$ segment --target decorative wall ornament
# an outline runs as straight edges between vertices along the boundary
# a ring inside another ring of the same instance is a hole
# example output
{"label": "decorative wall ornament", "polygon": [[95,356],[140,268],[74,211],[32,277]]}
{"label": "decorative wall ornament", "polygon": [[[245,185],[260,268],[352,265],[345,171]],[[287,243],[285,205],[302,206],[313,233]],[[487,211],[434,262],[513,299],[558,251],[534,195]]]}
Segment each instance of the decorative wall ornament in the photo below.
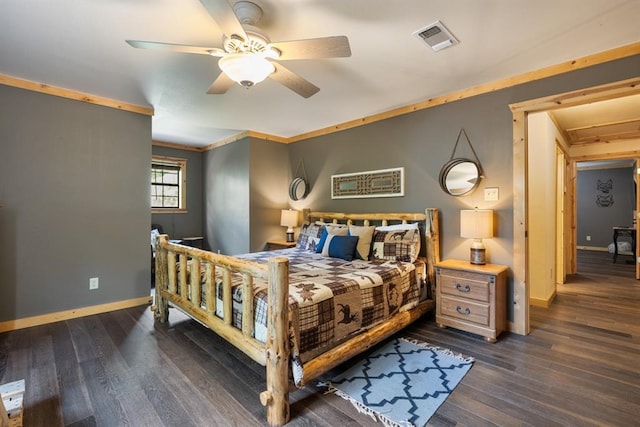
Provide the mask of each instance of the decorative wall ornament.
{"label": "decorative wall ornament", "polygon": [[[463,196],[471,193],[478,187],[480,180],[484,177],[482,168],[479,160],[464,128],[461,128],[452,152],[450,160],[444,165],[440,172],[439,179],[442,190],[448,194],[454,196]],[[476,161],[467,158],[455,157],[456,150],[462,136],[464,136],[471,151]]]}
{"label": "decorative wall ornament", "polygon": [[[296,201],[304,199],[308,195],[309,189],[309,184],[307,176],[305,167],[302,159],[300,159],[297,167],[295,173],[295,178],[291,182],[289,188],[289,196],[291,200]],[[299,175],[300,168],[302,168],[303,176]]]}
{"label": "decorative wall ornament", "polygon": [[614,203],[613,194],[609,192],[613,189],[613,183],[611,178],[605,181],[598,179],[596,187],[597,192],[596,197],[596,205],[600,207],[611,207]]}
{"label": "decorative wall ornament", "polygon": [[331,189],[332,199],[353,198],[396,197],[404,196],[404,167],[335,175],[331,175]]}

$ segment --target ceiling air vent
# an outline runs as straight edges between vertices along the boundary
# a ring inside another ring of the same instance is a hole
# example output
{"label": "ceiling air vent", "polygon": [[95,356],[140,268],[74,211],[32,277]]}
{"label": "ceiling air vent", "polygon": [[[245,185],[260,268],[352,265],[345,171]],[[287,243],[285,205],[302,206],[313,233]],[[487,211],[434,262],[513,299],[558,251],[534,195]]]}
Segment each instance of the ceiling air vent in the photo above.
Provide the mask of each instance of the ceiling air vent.
{"label": "ceiling air vent", "polygon": [[413,35],[414,35],[422,40],[436,52],[445,48],[458,44],[459,42],[447,29],[442,22],[436,20],[436,22],[414,32]]}

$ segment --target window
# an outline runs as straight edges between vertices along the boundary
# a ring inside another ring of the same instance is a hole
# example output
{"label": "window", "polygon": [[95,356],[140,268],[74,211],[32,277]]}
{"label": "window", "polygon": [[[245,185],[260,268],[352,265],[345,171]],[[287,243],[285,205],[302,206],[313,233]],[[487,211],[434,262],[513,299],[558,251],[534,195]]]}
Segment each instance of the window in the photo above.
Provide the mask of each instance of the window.
{"label": "window", "polygon": [[151,179],[151,207],[153,213],[180,212],[186,212],[186,166],[187,160],[183,159],[157,156],[152,156]]}

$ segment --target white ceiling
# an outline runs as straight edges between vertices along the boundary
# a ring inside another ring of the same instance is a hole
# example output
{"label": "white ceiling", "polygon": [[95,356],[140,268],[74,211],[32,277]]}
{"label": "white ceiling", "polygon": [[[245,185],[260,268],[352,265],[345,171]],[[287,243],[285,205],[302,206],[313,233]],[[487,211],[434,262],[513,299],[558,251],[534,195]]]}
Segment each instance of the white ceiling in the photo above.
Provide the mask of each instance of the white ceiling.
{"label": "white ceiling", "polygon": [[612,142],[624,140],[640,140],[640,95],[635,95],[555,110],[551,113],[558,125],[564,133],[567,142],[572,145],[606,142]]}
{"label": "white ceiling", "polygon": [[[214,47],[221,46],[222,32],[198,0],[2,0],[0,7],[0,74],[155,108],[153,139],[202,147],[247,130],[283,137],[291,137],[457,91],[640,41],[640,0],[255,0],[265,11],[260,26],[274,42],[345,34],[351,42],[351,58],[287,61],[285,66],[320,87],[320,92],[306,100],[270,78],[248,90],[235,85],[225,95],[208,95],[204,93],[219,73],[217,58],[199,55],[135,49],[125,43],[125,38]],[[461,44],[435,53],[411,33],[441,19]]]}

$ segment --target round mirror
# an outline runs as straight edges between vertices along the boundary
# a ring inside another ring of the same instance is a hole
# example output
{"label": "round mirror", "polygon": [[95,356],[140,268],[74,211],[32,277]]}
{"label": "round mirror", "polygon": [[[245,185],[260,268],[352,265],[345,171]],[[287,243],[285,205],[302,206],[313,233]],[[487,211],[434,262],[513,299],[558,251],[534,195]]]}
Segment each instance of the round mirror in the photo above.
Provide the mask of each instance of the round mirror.
{"label": "round mirror", "polygon": [[304,179],[300,177],[296,177],[291,181],[289,189],[289,195],[290,199],[296,201],[304,199],[306,196],[308,191],[308,187],[307,183]]}
{"label": "round mirror", "polygon": [[462,158],[457,158],[449,161],[442,169],[440,173],[440,186],[445,192],[453,196],[460,196],[468,194],[474,190],[479,184],[481,176],[479,165],[475,162],[471,160]]}

